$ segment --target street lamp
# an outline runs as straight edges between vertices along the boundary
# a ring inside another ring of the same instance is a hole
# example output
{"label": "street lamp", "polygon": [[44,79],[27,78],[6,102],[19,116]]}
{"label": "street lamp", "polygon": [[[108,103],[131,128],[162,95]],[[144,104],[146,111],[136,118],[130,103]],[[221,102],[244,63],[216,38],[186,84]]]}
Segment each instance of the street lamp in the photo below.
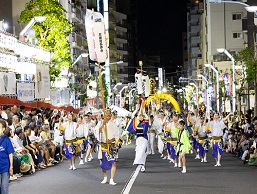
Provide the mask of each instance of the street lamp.
{"label": "street lamp", "polygon": [[[72,102],[74,109],[75,107],[76,104],[75,103],[76,98],[75,91],[75,74],[73,71],[72,76]],[[83,54],[80,54],[78,58],[73,62],[71,66],[74,67],[74,66],[77,62],[83,58],[89,57],[87,56],[90,54],[86,53],[81,53]]]}
{"label": "street lamp", "polygon": [[116,87],[122,85],[122,83],[118,82],[120,83],[118,83],[114,86],[112,90],[113,91],[112,94],[113,92],[112,97],[112,102],[114,106],[115,104],[115,90],[118,88]]}
{"label": "street lamp", "polygon": [[40,23],[46,20],[47,16],[37,16],[33,17],[30,21],[23,29],[20,33],[19,35],[19,39],[20,41],[24,41],[24,36],[27,32],[28,34],[28,32],[36,22],[40,22]]}
{"label": "street lamp", "polygon": [[125,62],[121,61],[116,61],[118,62],[109,63],[110,65],[115,64],[121,64]]}
{"label": "street lamp", "polygon": [[220,53],[224,53],[225,54],[229,57],[232,62],[232,99],[233,97],[232,104],[233,105],[232,108],[234,113],[236,110],[236,94],[235,79],[235,60],[233,56],[225,49],[224,48],[220,48],[216,50]]}
{"label": "street lamp", "polygon": [[120,107],[122,107],[121,104],[122,91],[126,89],[127,87],[128,89],[128,86],[124,86],[120,91],[119,93],[120,95]]}
{"label": "street lamp", "polygon": [[209,0],[209,3],[226,3],[239,4],[245,6],[245,9],[249,12],[254,12],[257,16],[257,6],[251,6],[243,2],[237,1],[221,0]]}
{"label": "street lamp", "polygon": [[210,67],[216,74],[216,80],[217,92],[216,96],[217,94],[216,98],[217,96],[217,112],[219,112],[219,73],[217,69],[216,68],[215,69],[213,65],[209,64],[205,64],[204,63],[205,67]]}
{"label": "street lamp", "polygon": [[201,77],[203,81],[204,80],[206,83],[207,88],[206,86],[207,90],[206,94],[207,93],[206,99],[207,97],[207,104],[206,102],[207,110],[208,114],[209,112],[209,104],[210,100],[208,94],[208,90],[209,84],[208,80],[202,75],[201,74],[197,75],[200,79]]}

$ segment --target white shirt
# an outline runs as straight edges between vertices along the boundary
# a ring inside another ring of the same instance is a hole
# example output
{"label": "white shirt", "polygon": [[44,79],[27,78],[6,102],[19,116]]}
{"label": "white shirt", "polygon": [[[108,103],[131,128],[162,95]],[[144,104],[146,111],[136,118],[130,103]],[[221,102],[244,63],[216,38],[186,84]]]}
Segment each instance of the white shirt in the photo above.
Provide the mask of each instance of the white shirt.
{"label": "white shirt", "polygon": [[171,137],[174,138],[178,137],[176,136],[178,135],[173,133],[175,132],[172,133],[172,129],[176,128],[175,127],[175,122],[173,121],[174,122],[170,122],[167,124],[167,128],[169,128],[171,133]]}
{"label": "white shirt", "polygon": [[199,137],[203,137],[206,136],[205,129],[206,126],[205,125],[201,125],[199,122],[199,125],[196,125],[197,130],[198,128],[198,133]]}
{"label": "white shirt", "polygon": [[218,121],[212,120],[214,121],[210,121],[210,123],[209,123],[211,127],[212,136],[223,136],[223,129],[226,128],[226,125],[224,124],[223,119],[219,119]]}
{"label": "white shirt", "polygon": [[98,120],[98,122],[94,129],[94,133],[97,140],[99,140],[100,136],[99,131],[99,129],[103,122],[101,119],[99,122]]}
{"label": "white shirt", "polygon": [[[113,138],[118,139],[119,137],[119,130],[115,122],[114,122],[110,120],[107,124],[107,127],[108,139],[112,139]],[[102,131],[104,132],[102,133],[101,134],[101,139],[100,141],[104,143],[106,143],[106,126],[105,126]]]}
{"label": "white shirt", "polygon": [[64,135],[66,140],[72,140],[76,139],[76,123],[74,122],[69,123],[68,121],[63,124],[64,128]]}
{"label": "white shirt", "polygon": [[6,120],[8,119],[8,115],[3,111],[2,112],[1,117]]}
{"label": "white shirt", "polygon": [[[76,129],[77,137],[81,138],[82,137],[86,137],[85,134],[86,129],[84,125],[85,124],[80,124]],[[78,125],[77,123],[76,127]]]}
{"label": "white shirt", "polygon": [[59,123],[55,123],[54,128],[54,139],[58,138],[60,136]]}
{"label": "white shirt", "polygon": [[34,142],[39,142],[40,141],[36,135],[35,137],[35,132],[31,130],[31,134],[30,134],[29,138],[32,144]]}
{"label": "white shirt", "polygon": [[20,150],[20,149],[23,150],[24,149],[23,145],[23,141],[15,134],[12,140],[13,140],[13,146],[15,151]]}

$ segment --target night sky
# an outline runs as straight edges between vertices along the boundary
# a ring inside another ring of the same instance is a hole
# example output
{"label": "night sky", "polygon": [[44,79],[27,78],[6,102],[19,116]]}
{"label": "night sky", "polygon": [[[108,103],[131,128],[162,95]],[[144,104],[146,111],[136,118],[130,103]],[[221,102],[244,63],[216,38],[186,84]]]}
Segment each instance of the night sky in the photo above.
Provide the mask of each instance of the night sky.
{"label": "night sky", "polygon": [[[138,0],[139,11],[138,16],[138,25],[139,47],[139,51],[144,54],[149,55],[161,55],[161,66],[163,67],[174,66],[174,69],[178,65],[182,65],[182,32],[186,32],[186,4],[187,0],[158,0],[160,1],[152,0]],[[167,71],[172,71],[171,69],[167,68],[166,72]]]}

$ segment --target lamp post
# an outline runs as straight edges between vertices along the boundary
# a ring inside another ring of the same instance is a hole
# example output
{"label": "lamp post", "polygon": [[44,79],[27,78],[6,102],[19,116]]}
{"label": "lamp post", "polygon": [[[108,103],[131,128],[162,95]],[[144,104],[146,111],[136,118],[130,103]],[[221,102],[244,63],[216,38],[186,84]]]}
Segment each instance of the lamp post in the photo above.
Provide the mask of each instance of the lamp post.
{"label": "lamp post", "polygon": [[209,0],[209,3],[226,3],[239,4],[245,6],[245,9],[249,12],[254,12],[257,16],[257,6],[251,6],[243,2],[238,1],[222,0]]}
{"label": "lamp post", "polygon": [[[72,102],[74,109],[76,105],[75,101],[76,101],[75,86],[75,74],[73,71],[72,76]],[[83,58],[89,57],[87,56],[90,54],[86,53],[81,53],[83,54],[80,54],[78,58],[72,63],[71,67],[75,67],[74,66],[77,62]]]}
{"label": "lamp post", "polygon": [[208,81],[203,75],[199,74],[200,75],[196,75],[201,78],[202,78],[202,81],[203,79],[206,83],[207,88],[206,86],[207,90],[206,94],[207,93],[206,99],[207,97],[206,107],[207,105],[207,111],[209,114],[209,103],[210,101],[208,93],[209,82]]}
{"label": "lamp post", "polygon": [[122,61],[119,61],[115,62],[109,63],[110,65],[115,64],[121,64],[125,62]]}
{"label": "lamp post", "polygon": [[120,83],[118,83],[114,86],[112,90],[113,91],[112,94],[113,92],[112,97],[112,104],[115,105],[115,90],[118,88],[116,87],[122,85],[122,83],[118,82]]}
{"label": "lamp post", "polygon": [[24,41],[24,36],[27,32],[28,34],[28,32],[36,22],[41,22],[45,21],[47,17],[45,16],[37,16],[33,17],[30,21],[23,29],[20,33],[19,35],[19,39],[20,41]]}
{"label": "lamp post", "polygon": [[234,113],[236,110],[236,92],[235,77],[235,60],[233,56],[225,49],[223,48],[218,49],[216,50],[220,53],[223,53],[227,55],[227,57],[229,57],[232,62],[232,99],[233,97],[232,102],[232,109]]}
{"label": "lamp post", "polygon": [[219,99],[219,73],[217,69],[215,69],[213,65],[209,64],[205,64],[205,67],[210,67],[216,74],[216,80],[217,92],[216,96],[217,94],[216,98],[217,98],[216,102],[217,100],[216,106],[217,104],[217,111],[218,113],[220,109],[219,102],[220,102]]}
{"label": "lamp post", "polygon": [[128,86],[124,86],[120,91],[119,93],[120,95],[120,106],[122,109],[121,103],[122,91],[126,89],[127,87],[128,89]]}

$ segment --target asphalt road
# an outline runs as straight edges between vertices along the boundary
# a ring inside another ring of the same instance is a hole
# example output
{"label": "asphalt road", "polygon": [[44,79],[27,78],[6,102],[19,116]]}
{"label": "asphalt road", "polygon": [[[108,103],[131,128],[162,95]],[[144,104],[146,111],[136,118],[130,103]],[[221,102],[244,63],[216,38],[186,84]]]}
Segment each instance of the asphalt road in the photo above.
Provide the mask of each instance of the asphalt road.
{"label": "asphalt road", "polygon": [[[145,173],[139,173],[129,193],[132,194],[153,194],[158,193],[177,194],[206,194],[204,193],[213,194],[225,193],[242,194],[257,194],[257,188],[256,182],[257,174],[257,167],[252,167],[242,164],[244,163],[231,154],[224,153],[221,163],[222,167],[214,167],[215,162],[211,155],[208,156],[208,163],[200,163],[200,161],[194,159],[194,155],[186,154],[187,162],[187,174],[182,174],[180,168],[175,168],[166,160],[162,160],[158,154],[148,156],[147,160]],[[77,170],[73,171],[68,169],[69,165],[68,161],[65,161],[52,167],[39,171],[32,175],[24,176],[10,183],[10,194],[27,194],[48,194],[55,193],[69,194],[73,193],[77,194],[81,193],[86,194],[120,194],[136,168],[137,167],[132,165],[134,157],[134,145],[129,145],[122,148],[119,154],[119,160],[117,163],[117,170],[115,180],[118,184],[114,186],[107,184],[101,184],[103,177],[96,154],[94,156],[94,160],[83,165],[76,165]],[[78,160],[75,162],[78,164]]]}

